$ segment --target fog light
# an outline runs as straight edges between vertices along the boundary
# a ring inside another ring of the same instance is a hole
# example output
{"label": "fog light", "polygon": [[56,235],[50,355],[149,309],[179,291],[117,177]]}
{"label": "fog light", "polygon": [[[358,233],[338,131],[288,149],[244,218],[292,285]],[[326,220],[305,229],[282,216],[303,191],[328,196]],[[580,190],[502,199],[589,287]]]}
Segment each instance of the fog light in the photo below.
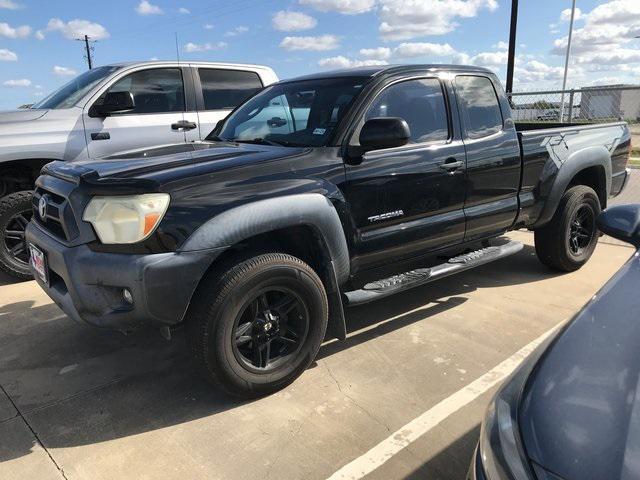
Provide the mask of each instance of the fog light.
{"label": "fog light", "polygon": [[130,290],[126,288],[125,287],[122,291],[122,295],[124,300],[129,304],[133,304],[133,299],[132,294]]}

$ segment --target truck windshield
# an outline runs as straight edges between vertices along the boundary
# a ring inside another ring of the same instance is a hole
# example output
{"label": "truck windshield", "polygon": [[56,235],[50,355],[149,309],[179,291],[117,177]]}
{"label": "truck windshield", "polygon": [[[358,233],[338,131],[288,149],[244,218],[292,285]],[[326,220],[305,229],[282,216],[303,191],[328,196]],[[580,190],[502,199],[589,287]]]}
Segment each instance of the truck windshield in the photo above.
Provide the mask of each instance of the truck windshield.
{"label": "truck windshield", "polygon": [[368,78],[351,77],[349,78],[306,80],[277,84],[260,92],[238,108],[225,122],[219,131],[215,130],[207,139],[239,142],[273,144],[288,146],[318,147],[327,145],[336,127],[362,89]]}
{"label": "truck windshield", "polygon": [[32,106],[33,109],[58,109],[71,108],[87,93],[105,78],[122,67],[115,66],[104,66],[89,70],[81,74],[41,101]]}

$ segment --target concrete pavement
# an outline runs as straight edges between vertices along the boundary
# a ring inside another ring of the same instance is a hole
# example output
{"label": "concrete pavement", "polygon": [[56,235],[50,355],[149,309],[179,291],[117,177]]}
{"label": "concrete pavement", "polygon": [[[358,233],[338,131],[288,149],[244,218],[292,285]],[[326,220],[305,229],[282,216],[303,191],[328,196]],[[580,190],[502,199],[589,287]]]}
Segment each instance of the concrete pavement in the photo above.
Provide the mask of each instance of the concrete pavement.
{"label": "concrete pavement", "polygon": [[[179,478],[284,479],[325,479],[442,400],[474,380],[555,325],[572,316],[632,254],[631,248],[601,243],[589,264],[579,272],[560,276],[537,263],[529,232],[516,232],[509,236],[526,243],[525,249],[515,256],[373,304],[348,310],[349,338],[344,342],[329,342],[322,347],[316,363],[294,384],[278,394],[252,402],[240,402],[208,387],[193,372],[180,335],[168,343],[154,331],[142,331],[126,337],[73,323],[31,282],[0,285],[0,478],[77,479]],[[478,426],[491,391],[474,400],[369,474],[366,478],[463,478],[478,435]]]}

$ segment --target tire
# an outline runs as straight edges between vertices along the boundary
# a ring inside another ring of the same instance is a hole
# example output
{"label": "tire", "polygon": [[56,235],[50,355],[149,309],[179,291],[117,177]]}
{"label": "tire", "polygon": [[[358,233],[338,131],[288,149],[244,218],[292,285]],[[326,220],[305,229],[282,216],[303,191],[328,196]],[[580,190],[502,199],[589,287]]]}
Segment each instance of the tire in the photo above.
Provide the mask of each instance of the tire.
{"label": "tire", "polygon": [[312,268],[296,257],[279,253],[267,253],[238,262],[221,272],[214,269],[203,281],[194,295],[186,319],[186,336],[187,344],[201,373],[207,380],[233,395],[248,398],[263,396],[281,389],[294,381],[314,360],[325,335],[328,319],[328,302],[323,284]]}
{"label": "tire", "polygon": [[28,262],[28,250],[24,237],[24,229],[31,217],[32,213],[31,199],[32,191],[21,191],[6,196],[0,199],[0,270],[19,280],[26,280],[32,278]]}
{"label": "tire", "polygon": [[552,220],[545,226],[535,231],[535,245],[537,256],[542,263],[558,271],[571,272],[580,269],[591,257],[597,244],[599,236],[596,225],[596,220],[601,211],[600,201],[595,191],[587,186],[580,185],[569,188],[563,195]]}

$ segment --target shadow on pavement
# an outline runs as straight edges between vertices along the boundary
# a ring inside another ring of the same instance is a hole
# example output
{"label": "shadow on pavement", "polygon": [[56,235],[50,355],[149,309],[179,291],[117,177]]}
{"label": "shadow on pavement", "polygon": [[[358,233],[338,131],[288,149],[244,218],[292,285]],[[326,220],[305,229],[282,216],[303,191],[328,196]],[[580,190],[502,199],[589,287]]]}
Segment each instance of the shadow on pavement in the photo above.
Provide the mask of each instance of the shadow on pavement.
{"label": "shadow on pavement", "polygon": [[31,280],[19,280],[3,272],[0,272],[0,286],[1,286],[20,283],[29,281]]}
{"label": "shadow on pavement", "polygon": [[[142,330],[128,336],[73,323],[54,305],[34,306],[34,302],[20,302],[0,307],[0,383],[47,448],[57,448],[87,445],[178,425],[233,409],[245,403],[212,388],[197,376],[188,357],[180,331],[171,343],[161,338],[155,330]],[[371,304],[347,310],[348,331],[354,333],[344,342],[329,342],[320,349],[320,359],[419,321],[424,321],[447,310],[455,308],[468,300],[462,296],[477,289],[541,281],[556,274],[539,264],[531,247],[527,247],[507,262],[501,261]],[[28,454],[33,446],[31,440],[17,443],[3,434],[3,423],[0,421],[0,462]]]}
{"label": "shadow on pavement", "polygon": [[480,426],[479,424],[459,437],[419,467],[405,477],[405,480],[433,479],[444,480],[461,480],[465,479],[468,472],[473,453],[479,438]]}

